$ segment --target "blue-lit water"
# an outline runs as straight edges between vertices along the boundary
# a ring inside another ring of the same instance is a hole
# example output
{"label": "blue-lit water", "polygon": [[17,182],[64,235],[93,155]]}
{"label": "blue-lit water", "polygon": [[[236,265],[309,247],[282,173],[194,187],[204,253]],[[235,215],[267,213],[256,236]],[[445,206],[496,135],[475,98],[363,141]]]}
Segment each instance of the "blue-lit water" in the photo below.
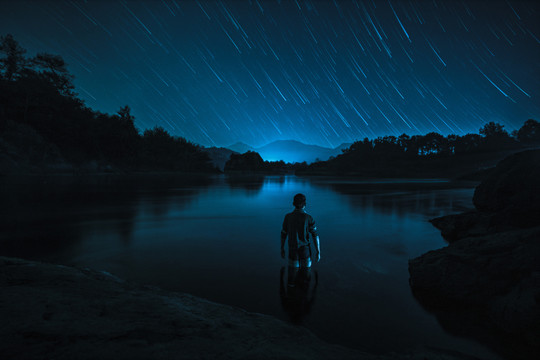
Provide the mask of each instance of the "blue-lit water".
{"label": "blue-lit water", "polygon": [[[297,322],[311,330],[325,340],[377,353],[410,351],[430,347],[453,350],[488,359],[496,358],[489,350],[471,340],[458,338],[445,333],[433,315],[426,312],[413,298],[408,283],[407,260],[445,245],[438,231],[427,220],[434,217],[462,211],[471,207],[473,188],[450,188],[444,183],[429,181],[422,183],[407,181],[360,181],[325,178],[309,179],[294,177],[238,177],[215,176],[210,178],[162,177],[136,178],[99,177],[92,179],[42,178],[20,181],[5,181],[2,185],[3,210],[0,254],[104,270],[123,278],[176,291],[186,292],[215,301]],[[280,228],[285,214],[292,210],[292,197],[299,191],[307,196],[307,210],[317,222],[321,240],[321,262],[313,267],[311,277],[298,309],[289,306],[283,292],[288,295],[286,262],[280,258]]]}

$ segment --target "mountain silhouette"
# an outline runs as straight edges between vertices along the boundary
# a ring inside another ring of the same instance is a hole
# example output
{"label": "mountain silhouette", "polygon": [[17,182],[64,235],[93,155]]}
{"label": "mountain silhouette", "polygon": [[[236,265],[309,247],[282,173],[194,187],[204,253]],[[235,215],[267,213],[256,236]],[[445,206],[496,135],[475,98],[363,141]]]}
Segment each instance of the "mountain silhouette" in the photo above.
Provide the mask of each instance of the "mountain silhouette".
{"label": "mountain silhouette", "polygon": [[239,153],[244,153],[247,151],[254,151],[260,154],[265,161],[278,161],[282,160],[289,163],[302,162],[312,163],[318,159],[321,160],[327,160],[332,156],[336,156],[342,153],[341,149],[348,148],[350,144],[345,143],[335,148],[331,148],[314,145],[305,144],[295,140],[278,140],[257,148],[252,147],[244,143],[239,142],[227,147],[229,149]]}
{"label": "mountain silhouette", "polygon": [[242,154],[248,151],[252,151],[255,149],[252,147],[242,142],[237,142],[233,144],[224,148],[226,148],[238,153]]}

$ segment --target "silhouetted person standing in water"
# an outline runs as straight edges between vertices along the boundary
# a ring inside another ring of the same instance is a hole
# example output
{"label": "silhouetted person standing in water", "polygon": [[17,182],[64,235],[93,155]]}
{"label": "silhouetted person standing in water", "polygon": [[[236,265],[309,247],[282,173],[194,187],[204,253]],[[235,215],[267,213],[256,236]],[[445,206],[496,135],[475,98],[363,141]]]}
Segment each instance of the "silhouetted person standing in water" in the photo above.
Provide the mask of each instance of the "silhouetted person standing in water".
{"label": "silhouetted person standing in water", "polygon": [[315,284],[310,295],[311,267],[312,258],[310,243],[310,233],[314,243],[315,251],[315,255],[314,259],[318,262],[320,259],[320,247],[319,238],[314,219],[305,211],[306,201],[306,197],[302,194],[295,194],[293,202],[295,210],[285,216],[281,233],[281,256],[285,259],[285,243],[288,238],[289,258],[287,289],[285,288],[283,278],[284,272],[284,268],[281,269],[280,276],[280,295],[283,308],[289,315],[293,322],[300,323],[305,315],[309,313],[315,299],[315,295],[317,284],[317,275]]}
{"label": "silhouetted person standing in water", "polygon": [[295,208],[293,212],[286,214],[281,233],[281,256],[285,259],[285,242],[288,237],[289,259],[289,266],[296,268],[311,268],[311,258],[310,233],[312,237],[315,249],[315,258],[317,262],[320,260],[320,247],[319,238],[314,219],[305,211],[306,201],[306,197],[302,194],[295,194],[293,201]]}

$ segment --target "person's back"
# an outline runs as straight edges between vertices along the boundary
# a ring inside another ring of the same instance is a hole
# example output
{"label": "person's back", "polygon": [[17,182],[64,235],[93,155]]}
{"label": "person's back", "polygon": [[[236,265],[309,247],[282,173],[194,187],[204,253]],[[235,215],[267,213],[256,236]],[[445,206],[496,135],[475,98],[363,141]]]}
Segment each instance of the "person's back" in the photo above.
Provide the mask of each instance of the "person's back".
{"label": "person's back", "polygon": [[310,234],[313,240],[316,252],[315,257],[319,262],[320,258],[320,246],[319,239],[315,222],[311,215],[307,214],[305,210],[306,200],[304,194],[297,194],[294,198],[293,203],[295,210],[285,216],[281,233],[281,256],[285,258],[285,252],[284,245],[288,238],[289,260],[289,265],[295,267],[301,266],[304,267],[311,267],[311,257]]}

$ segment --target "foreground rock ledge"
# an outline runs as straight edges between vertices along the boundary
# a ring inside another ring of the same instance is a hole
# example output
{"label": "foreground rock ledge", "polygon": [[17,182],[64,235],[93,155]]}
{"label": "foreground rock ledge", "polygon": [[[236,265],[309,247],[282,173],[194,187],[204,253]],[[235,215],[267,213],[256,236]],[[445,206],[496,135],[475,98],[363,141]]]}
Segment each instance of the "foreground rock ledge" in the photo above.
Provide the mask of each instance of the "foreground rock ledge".
{"label": "foreground rock ledge", "polygon": [[293,326],[270,316],[247,312],[240,309],[207,301],[187,294],[175,293],[123,281],[109,274],[92,270],[0,257],[0,353],[2,359],[189,359],[381,359],[419,359],[455,360],[467,358],[453,352],[426,350],[408,354],[373,355],[324,342],[304,328]]}
{"label": "foreground rock ledge", "polygon": [[305,329],[293,326],[269,316],[247,312],[240,309],[211,302],[185,294],[171,293],[158,289],[132,284],[101,272],[0,257],[0,352],[5,359],[285,359],[369,359],[373,358],[354,350],[328,344],[323,342]]}
{"label": "foreground rock ledge", "polygon": [[426,309],[436,315],[442,327],[448,332],[460,336],[470,337],[488,345],[506,358],[511,359],[540,359],[540,227],[509,231],[490,235],[461,239],[444,248],[430,252],[409,261],[410,285],[416,298]]}

